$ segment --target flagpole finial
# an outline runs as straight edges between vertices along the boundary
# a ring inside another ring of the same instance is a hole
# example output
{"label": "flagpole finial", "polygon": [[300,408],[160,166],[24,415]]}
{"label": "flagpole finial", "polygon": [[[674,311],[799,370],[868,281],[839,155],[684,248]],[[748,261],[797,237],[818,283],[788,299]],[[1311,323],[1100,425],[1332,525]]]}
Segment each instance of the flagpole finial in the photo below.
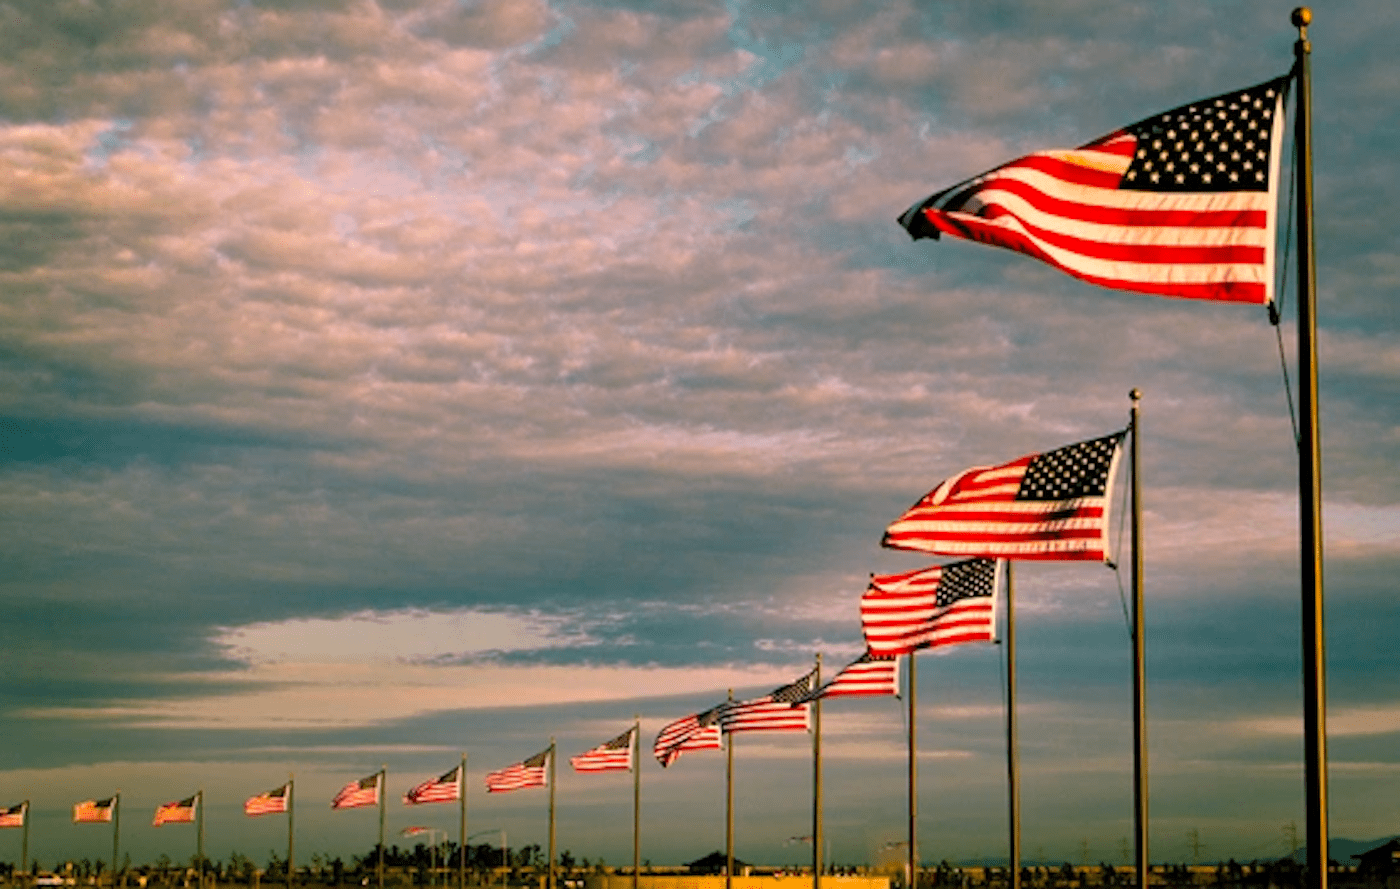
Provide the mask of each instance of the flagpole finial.
{"label": "flagpole finial", "polygon": [[1130,399],[1135,403],[1139,402],[1141,399],[1141,393],[1138,388],[1134,387],[1129,394]]}
{"label": "flagpole finial", "polygon": [[1312,23],[1312,12],[1310,8],[1305,6],[1301,6],[1294,9],[1291,14],[1291,23],[1300,30],[1300,39],[1306,39],[1306,28]]}

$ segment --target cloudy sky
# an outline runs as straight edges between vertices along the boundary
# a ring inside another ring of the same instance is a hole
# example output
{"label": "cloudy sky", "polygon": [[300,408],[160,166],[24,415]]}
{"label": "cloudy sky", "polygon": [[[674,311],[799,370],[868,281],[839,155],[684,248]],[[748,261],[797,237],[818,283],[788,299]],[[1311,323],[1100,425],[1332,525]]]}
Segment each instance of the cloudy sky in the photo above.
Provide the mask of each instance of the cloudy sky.
{"label": "cloudy sky", "polygon": [[[392,796],[469,756],[471,831],[506,829],[512,846],[545,840],[546,801],[539,791],[486,797],[480,776],[558,742],[571,755],[614,736],[640,714],[647,743],[663,723],[735,694],[750,695],[860,652],[857,602],[868,573],[921,567],[925,559],[878,548],[884,525],[947,474],[1121,429],[1134,385],[1143,393],[1153,858],[1189,861],[1194,830],[1202,859],[1278,856],[1303,820],[1296,462],[1277,336],[1262,308],[1185,302],[1095,289],[1017,255],[960,242],[911,242],[894,217],[931,192],[1032,149],[1074,146],[1159,110],[1278,76],[1292,64],[1290,4],[1267,2],[860,3],[675,0],[14,0],[0,3],[0,622],[0,805],[33,800],[32,854],[41,861],[110,855],[108,831],[67,823],[73,801],[123,792],[123,846],[137,860],[193,852],[192,830],[146,826],[155,805],[206,788],[210,855],[283,849],[283,822],[242,817],[241,800],[297,774],[298,857],[359,852],[375,841],[374,815],[328,810],[335,789],[386,764]],[[1317,9],[1314,46],[1333,836],[1366,840],[1398,833],[1400,698],[1390,651],[1400,623],[1400,398],[1395,225],[1380,211],[1400,202],[1395,4],[1363,0]],[[1130,653],[1119,574],[1101,565],[1030,565],[1017,572],[1025,856],[1122,862],[1131,824]],[[984,644],[919,660],[922,850],[930,860],[1006,854],[1001,649]],[[904,722],[897,702],[882,699],[826,708],[827,830],[837,862],[874,861],[903,834]],[[739,857],[778,864],[809,854],[788,838],[809,832],[810,752],[801,736],[743,737],[736,748]],[[701,753],[643,772],[644,857],[684,862],[723,846],[723,757]],[[558,847],[615,863],[630,860],[630,782],[560,773]],[[420,823],[455,830],[455,808],[390,806],[389,831]],[[1294,336],[1290,292],[1281,339],[1291,368]],[[4,832],[0,858],[19,858],[18,831]]]}

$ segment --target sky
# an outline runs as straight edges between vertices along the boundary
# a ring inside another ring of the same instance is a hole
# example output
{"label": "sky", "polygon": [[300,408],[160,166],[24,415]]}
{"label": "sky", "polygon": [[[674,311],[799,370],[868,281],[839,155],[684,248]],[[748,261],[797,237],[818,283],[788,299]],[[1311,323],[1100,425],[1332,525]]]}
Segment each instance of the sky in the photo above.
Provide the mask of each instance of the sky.
{"label": "sky", "polygon": [[[401,792],[468,757],[469,833],[506,831],[512,847],[546,840],[546,794],[485,795],[482,776],[558,742],[561,758],[603,743],[640,718],[646,746],[664,723],[735,696],[757,696],[808,671],[819,652],[828,671],[862,651],[857,605],[868,575],[937,561],[879,548],[883,528],[945,476],[1124,428],[1133,386],[1141,389],[1152,858],[1174,861],[1277,857],[1303,829],[1297,469],[1287,386],[1296,381],[1291,271],[1278,330],[1262,309],[1104,291],[1018,255],[964,242],[912,242],[894,219],[928,194],[1031,150],[1079,145],[1155,112],[1282,75],[1292,64],[1291,4],[1271,2],[584,2],[580,0],[13,0],[0,6],[0,805],[32,800],[30,854],[41,862],[110,856],[110,832],[68,822],[72,803],[122,791],[122,847],[135,862],[193,854],[190,828],[147,826],[156,805],[205,789],[209,855],[284,853],[285,822],[243,817],[242,800],[297,776],[297,858],[359,854],[377,839],[374,814],[328,808],[341,785],[387,767],[389,839],[411,824],[457,831],[455,806],[399,806]],[[1374,208],[1400,204],[1400,63],[1390,46],[1400,8],[1383,0],[1315,7],[1313,73],[1332,836],[1366,840],[1400,834],[1400,698],[1390,650],[1400,624],[1400,361],[1396,227]],[[1123,574],[1099,564],[1023,564],[1016,576],[1024,857],[1124,864],[1132,829],[1130,656]],[[1002,647],[982,643],[919,656],[920,848],[930,862],[1007,854]],[[905,833],[905,722],[899,701],[832,702],[823,712],[826,831],[836,863],[878,862]],[[806,859],[812,758],[805,735],[740,736],[735,746],[736,855],[761,864]],[[700,752],[642,770],[644,859],[686,862],[724,846],[724,756]],[[558,847],[594,860],[631,861],[631,781],[559,770]],[[0,859],[19,859],[19,831],[2,831]]]}

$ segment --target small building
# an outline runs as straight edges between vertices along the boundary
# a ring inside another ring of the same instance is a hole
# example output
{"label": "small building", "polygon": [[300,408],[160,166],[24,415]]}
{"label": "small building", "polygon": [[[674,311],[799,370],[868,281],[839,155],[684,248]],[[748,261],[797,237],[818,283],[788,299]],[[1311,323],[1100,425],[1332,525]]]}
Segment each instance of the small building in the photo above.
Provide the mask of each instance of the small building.
{"label": "small building", "polygon": [[1359,875],[1390,878],[1400,877],[1400,837],[1370,850],[1350,856],[1358,861],[1357,871]]}

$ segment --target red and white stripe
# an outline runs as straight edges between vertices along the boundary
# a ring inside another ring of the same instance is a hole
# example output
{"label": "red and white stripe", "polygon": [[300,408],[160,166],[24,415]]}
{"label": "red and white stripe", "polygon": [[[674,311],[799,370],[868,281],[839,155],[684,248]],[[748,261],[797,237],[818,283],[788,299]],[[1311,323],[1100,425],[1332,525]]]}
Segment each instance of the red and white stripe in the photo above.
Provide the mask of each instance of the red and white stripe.
{"label": "red and white stripe", "polygon": [[461,799],[462,767],[459,765],[447,773],[413,787],[403,796],[403,802],[408,805],[427,803],[455,801]]}
{"label": "red and white stripe", "polygon": [[570,759],[571,767],[578,772],[587,773],[617,771],[627,771],[631,769],[634,756],[637,730],[633,728],[618,737]]}
{"label": "red and white stripe", "polygon": [[[1025,156],[952,188],[909,210],[901,220],[916,237],[946,234],[1025,253],[1085,281],[1114,289],[1176,297],[1261,304],[1272,300],[1277,175],[1271,171],[1268,190],[1212,192],[1137,191],[1119,188],[1138,147],[1138,137],[1120,130],[1079,149],[1043,151]],[[1283,121],[1281,92],[1272,118],[1273,164],[1277,164]]]}
{"label": "red and white stripe", "polygon": [[271,814],[284,813],[288,811],[288,802],[290,794],[290,785],[283,785],[282,787],[257,795],[246,800],[244,804],[245,815],[254,817]]}
{"label": "red and white stripe", "polygon": [[383,775],[382,772],[357,781],[350,782],[337,793],[330,806],[334,809],[343,809],[373,806],[378,804]]}
{"label": "red and white stripe", "polygon": [[[1040,455],[1032,454],[996,467],[974,467],[946,480],[887,527],[883,542],[885,547],[938,554],[1033,560],[1107,560],[1109,488],[1104,495],[1050,500],[1017,500],[1017,494],[1030,462]],[[1107,472],[1111,481],[1116,471],[1116,455]]]}
{"label": "red and white stripe", "polygon": [[694,714],[675,721],[663,727],[653,745],[653,755],[663,767],[669,767],[683,752],[722,749],[723,745],[721,728],[717,720],[715,709],[699,714]]}
{"label": "red and white stripe", "polygon": [[20,828],[24,826],[28,807],[28,801],[0,810],[0,828]]}
{"label": "red and white stripe", "polygon": [[897,656],[874,656],[868,650],[864,655],[844,668],[830,681],[821,688],[813,697],[825,698],[867,696],[898,696],[900,692],[900,671],[901,659]]}
{"label": "red and white stripe", "polygon": [[158,807],[153,818],[152,826],[159,826],[172,823],[192,823],[196,820],[198,796],[181,801],[171,802]]}
{"label": "red and white stripe", "polygon": [[509,792],[532,787],[543,787],[548,785],[548,768],[551,751],[548,750],[524,761],[490,773],[486,777],[485,781],[488,792],[493,793]]}
{"label": "red and white stripe", "polygon": [[721,726],[726,733],[737,733],[755,731],[807,731],[810,727],[810,703],[796,704],[785,701],[773,701],[770,695],[761,698],[743,702],[737,702],[726,707],[721,715]]}
{"label": "red and white stripe", "polygon": [[73,823],[103,823],[112,821],[116,797],[100,801],[90,800],[77,803],[73,808]]}
{"label": "red and white stripe", "polygon": [[[944,565],[904,573],[874,576],[861,600],[862,629],[870,652],[878,656],[907,654],[922,648],[995,640],[995,595],[960,599],[947,606],[937,605],[937,591]],[[994,580],[993,589],[1000,585]]]}

